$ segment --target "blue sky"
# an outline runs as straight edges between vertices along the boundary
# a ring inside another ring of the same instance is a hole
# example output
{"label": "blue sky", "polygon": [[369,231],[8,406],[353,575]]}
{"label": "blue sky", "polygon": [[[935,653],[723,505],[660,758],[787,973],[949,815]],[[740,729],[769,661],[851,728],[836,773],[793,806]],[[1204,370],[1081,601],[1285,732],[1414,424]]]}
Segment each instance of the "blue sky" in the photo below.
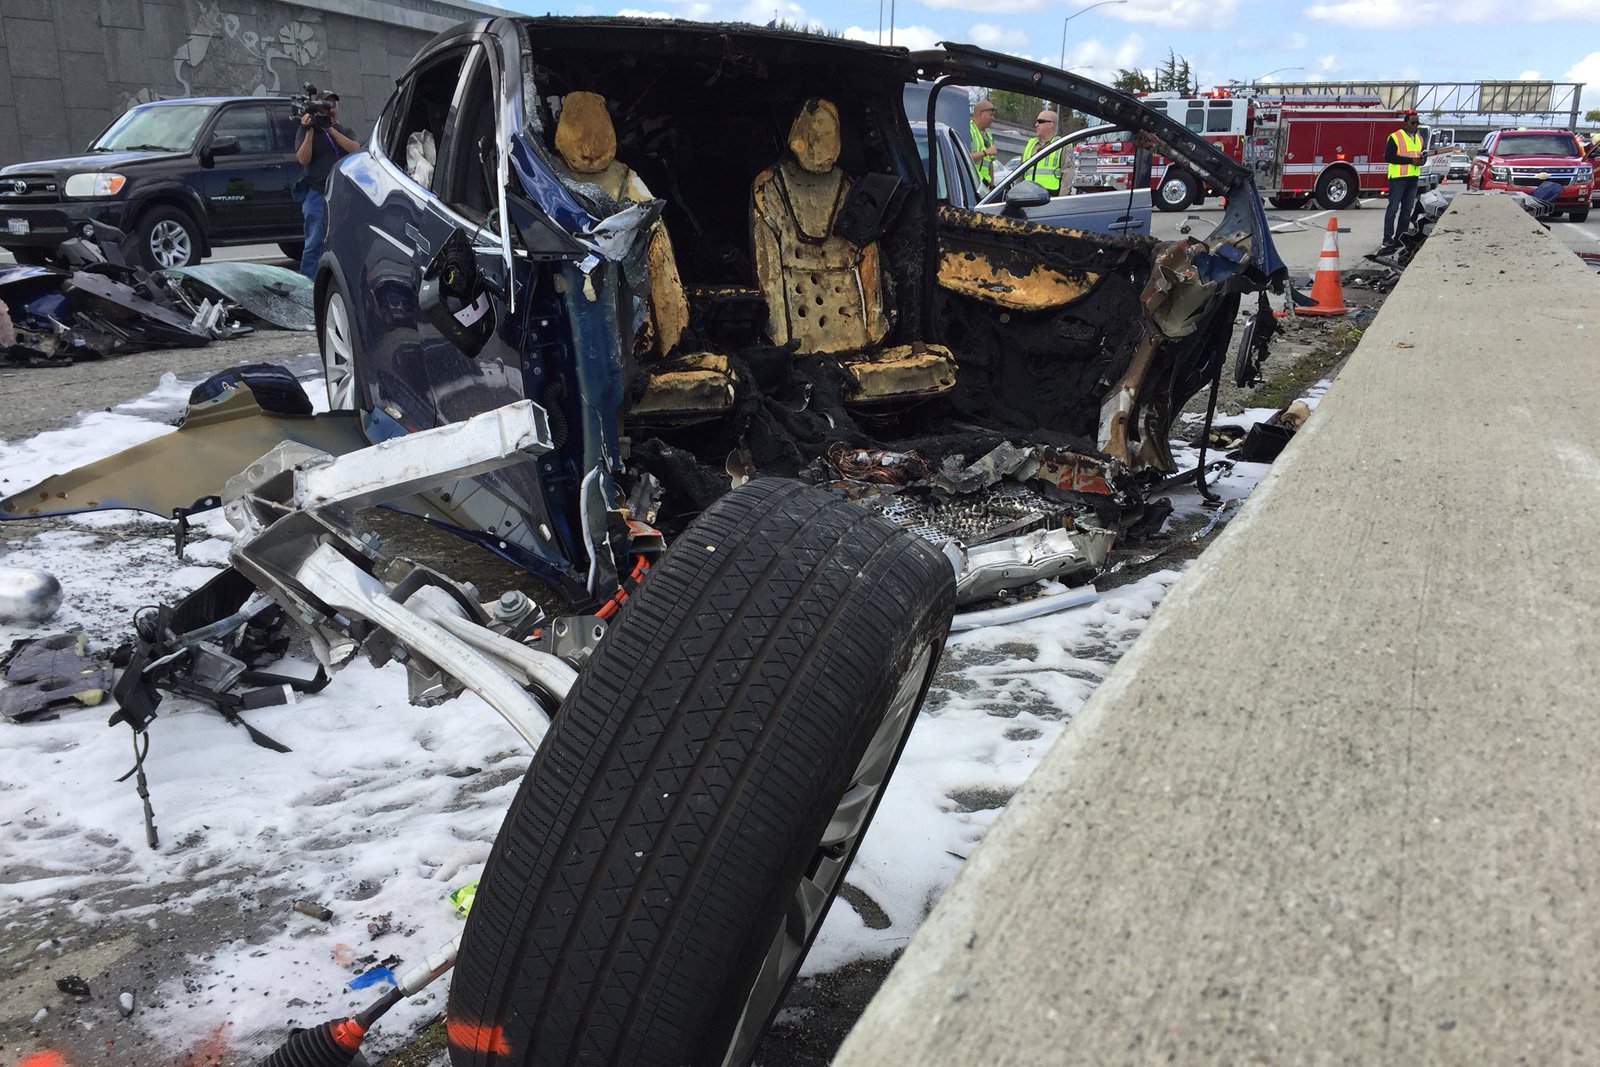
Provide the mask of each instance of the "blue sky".
{"label": "blue sky", "polygon": [[[1279,79],[1468,81],[1525,77],[1585,82],[1584,108],[1600,107],[1600,0],[1137,0],[1085,8],[1085,3],[1056,0],[893,0],[894,43],[916,48],[944,40],[965,41],[1055,64],[1061,62],[1062,36],[1066,30],[1066,66],[1105,81],[1120,67],[1152,68],[1172,49],[1192,62],[1204,85],[1254,79],[1283,66]],[[891,2],[875,0],[636,0],[609,5],[588,0],[499,0],[507,8],[537,13],[605,15],[636,14],[705,20],[767,22],[775,16],[793,22],[820,25],[860,39],[878,40],[881,14],[887,44]]]}

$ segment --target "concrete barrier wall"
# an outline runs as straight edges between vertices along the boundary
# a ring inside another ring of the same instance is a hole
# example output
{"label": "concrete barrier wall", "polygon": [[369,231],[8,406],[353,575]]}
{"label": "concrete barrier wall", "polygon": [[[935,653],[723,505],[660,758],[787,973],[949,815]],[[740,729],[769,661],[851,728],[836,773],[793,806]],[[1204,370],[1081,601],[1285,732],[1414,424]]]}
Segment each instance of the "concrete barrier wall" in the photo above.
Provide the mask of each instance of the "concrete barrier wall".
{"label": "concrete barrier wall", "polygon": [[1323,402],[1239,516],[1182,579],[1140,639],[1008,807],[911,945],[841,1050],[837,1065],[1118,1064],[1582,1064],[1600,1057],[1600,612],[1600,391],[1595,385],[1600,279],[1503,196],[1462,195],[1398,286]]}
{"label": "concrete barrier wall", "polygon": [[0,5],[0,164],[80,153],[111,120],[136,102],[169,97],[297,92],[307,80],[341,95],[341,121],[362,133],[370,128],[398,76],[421,45],[441,30],[492,10],[476,3],[438,0],[309,0],[293,4],[270,0],[5,0]]}

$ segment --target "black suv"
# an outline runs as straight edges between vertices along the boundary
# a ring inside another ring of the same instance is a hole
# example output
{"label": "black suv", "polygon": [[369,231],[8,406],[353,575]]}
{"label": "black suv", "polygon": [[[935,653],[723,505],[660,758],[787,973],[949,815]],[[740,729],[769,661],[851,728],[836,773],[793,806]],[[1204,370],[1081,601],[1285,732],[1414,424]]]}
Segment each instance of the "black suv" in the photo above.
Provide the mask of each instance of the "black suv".
{"label": "black suv", "polygon": [[196,263],[215,246],[275,242],[289,258],[299,260],[303,232],[300,211],[290,189],[302,171],[294,156],[295,120],[289,99],[250,97],[215,97],[168,100],[135,106],[113,122],[82,156],[15,164],[0,169],[0,242],[20,263],[39,263],[86,220],[110,224],[131,234],[144,265],[151,269]]}

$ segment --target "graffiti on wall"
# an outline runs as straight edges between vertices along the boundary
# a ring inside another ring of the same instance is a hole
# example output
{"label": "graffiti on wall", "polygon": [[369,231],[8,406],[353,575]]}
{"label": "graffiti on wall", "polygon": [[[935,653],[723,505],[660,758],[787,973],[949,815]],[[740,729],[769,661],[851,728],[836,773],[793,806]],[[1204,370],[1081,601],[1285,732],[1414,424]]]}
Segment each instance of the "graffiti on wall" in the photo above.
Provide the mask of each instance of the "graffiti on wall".
{"label": "graffiti on wall", "polygon": [[283,70],[285,63],[298,68],[308,66],[323,53],[314,25],[294,19],[272,27],[277,20],[255,17],[253,27],[247,26],[245,16],[222,10],[218,2],[196,3],[199,9],[186,41],[176,51],[173,61],[174,76],[186,95],[194,95],[195,87],[244,95],[261,95],[298,87],[297,71]]}
{"label": "graffiti on wall", "polygon": [[123,94],[123,108],[169,96],[220,95],[268,95],[298,90],[302,80],[301,71],[323,56],[324,46],[317,23],[293,19],[287,20],[259,15],[248,15],[224,10],[216,0],[191,0],[194,10],[187,37],[172,56],[173,76],[180,90],[167,94],[150,87],[135,94]]}

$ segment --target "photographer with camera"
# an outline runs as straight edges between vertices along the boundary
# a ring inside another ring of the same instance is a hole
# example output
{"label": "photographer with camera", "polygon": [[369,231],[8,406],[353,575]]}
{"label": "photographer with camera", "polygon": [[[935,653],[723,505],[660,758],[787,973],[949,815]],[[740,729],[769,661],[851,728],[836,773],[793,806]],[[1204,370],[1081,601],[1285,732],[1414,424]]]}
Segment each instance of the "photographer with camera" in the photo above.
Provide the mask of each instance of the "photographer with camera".
{"label": "photographer with camera", "polygon": [[313,277],[323,247],[326,222],[326,187],[334,166],[343,155],[360,150],[360,146],[348,128],[338,125],[338,95],[330,92],[318,93],[315,86],[307,84],[303,95],[294,97],[301,123],[296,149],[296,158],[305,171],[295,186],[295,194],[301,205],[304,227],[304,247],[299,270],[308,277]]}

